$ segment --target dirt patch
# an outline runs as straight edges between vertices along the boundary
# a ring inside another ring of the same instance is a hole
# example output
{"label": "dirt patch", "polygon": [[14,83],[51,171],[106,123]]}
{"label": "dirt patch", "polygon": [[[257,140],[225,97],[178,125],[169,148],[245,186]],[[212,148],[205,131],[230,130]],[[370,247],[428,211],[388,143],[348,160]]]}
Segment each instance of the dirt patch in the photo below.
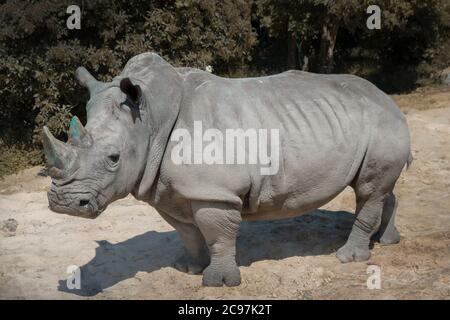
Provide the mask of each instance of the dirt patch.
{"label": "dirt patch", "polygon": [[21,171],[16,174],[0,178],[0,194],[6,195],[15,193],[20,192],[43,191],[48,191],[50,186],[49,179],[45,174],[44,167],[40,166],[37,166],[32,168],[26,169]]}
{"label": "dirt patch", "polygon": [[[244,280],[240,286],[233,288],[206,288],[201,286],[201,276],[181,273],[172,267],[176,259],[183,251],[182,243],[177,233],[149,206],[130,197],[115,202],[95,221],[55,214],[49,210],[45,192],[50,184],[49,178],[38,176],[41,168],[34,168],[6,178],[0,184],[0,221],[17,221],[16,229],[10,234],[0,233],[0,298],[38,298],[87,299],[118,298],[245,299],[249,298],[330,299],[422,299],[426,298],[449,299],[450,293],[450,93],[436,89],[394,97],[404,110],[408,110],[407,118],[411,130],[414,161],[409,170],[403,173],[396,187],[399,202],[397,225],[402,237],[400,244],[389,246],[374,245],[369,262],[342,264],[335,258],[335,252],[346,240],[354,218],[354,195],[349,188],[322,209],[307,215],[286,220],[243,223],[238,240],[237,260]],[[369,290],[366,285],[368,265],[381,266],[381,290]],[[67,290],[67,268],[72,265],[80,266],[82,285],[81,290]]]}
{"label": "dirt patch", "polygon": [[4,236],[14,236],[18,226],[18,222],[14,219],[12,218],[11,218],[1,221],[0,222],[0,233]]}
{"label": "dirt patch", "polygon": [[391,96],[404,112],[407,113],[411,110],[427,110],[439,108],[444,108],[450,106],[449,86],[438,86],[434,87],[421,87],[412,92],[408,94],[394,95]]}

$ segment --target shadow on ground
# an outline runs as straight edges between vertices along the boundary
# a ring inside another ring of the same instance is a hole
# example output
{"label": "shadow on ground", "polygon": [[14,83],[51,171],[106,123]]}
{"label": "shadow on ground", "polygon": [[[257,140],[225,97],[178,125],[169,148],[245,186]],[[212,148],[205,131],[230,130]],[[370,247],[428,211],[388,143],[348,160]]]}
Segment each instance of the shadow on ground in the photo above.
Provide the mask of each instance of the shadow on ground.
{"label": "shadow on ground", "polygon": [[[278,260],[295,256],[310,256],[331,254],[344,244],[354,220],[354,214],[344,211],[333,211],[317,210],[309,214],[289,219],[270,221],[243,222],[237,244],[237,263],[241,266],[248,266],[257,261],[264,260]],[[137,272],[152,272],[165,267],[173,266],[176,260],[183,252],[183,245],[176,231],[162,232],[150,231],[116,244],[112,244],[105,240],[97,241],[99,245],[96,249],[95,257],[81,268],[81,289],[67,289],[66,279],[59,281],[58,290],[82,296],[93,296],[122,281],[135,276]]]}

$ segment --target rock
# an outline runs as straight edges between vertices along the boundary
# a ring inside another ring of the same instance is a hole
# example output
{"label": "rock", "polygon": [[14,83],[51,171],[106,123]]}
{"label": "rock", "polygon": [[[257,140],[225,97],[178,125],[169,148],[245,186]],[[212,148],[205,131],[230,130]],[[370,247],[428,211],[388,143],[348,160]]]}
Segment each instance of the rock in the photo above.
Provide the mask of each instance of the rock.
{"label": "rock", "polygon": [[18,226],[18,221],[12,218],[10,218],[0,222],[0,231],[2,234],[3,235],[8,237],[10,236],[14,236]]}

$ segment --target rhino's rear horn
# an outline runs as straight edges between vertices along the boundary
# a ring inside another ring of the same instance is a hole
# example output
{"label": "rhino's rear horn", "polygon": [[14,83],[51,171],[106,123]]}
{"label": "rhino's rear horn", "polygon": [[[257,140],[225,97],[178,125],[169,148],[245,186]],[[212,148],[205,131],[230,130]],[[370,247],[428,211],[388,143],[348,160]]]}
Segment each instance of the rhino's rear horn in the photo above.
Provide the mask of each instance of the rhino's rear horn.
{"label": "rhino's rear horn", "polygon": [[88,70],[83,67],[79,67],[76,71],[76,77],[80,84],[88,88],[90,92],[92,92],[94,88],[98,83],[100,81],[98,81],[90,74]]}
{"label": "rhino's rear horn", "polygon": [[50,167],[57,167],[58,171],[63,170],[68,167],[70,163],[73,156],[73,152],[72,148],[68,145],[60,141],[54,137],[46,126],[44,126],[43,131],[43,140],[44,152],[46,157],[47,163]]}
{"label": "rhino's rear horn", "polygon": [[88,131],[86,129],[82,124],[78,118],[78,117],[74,116],[71,121],[69,131],[69,143],[75,146],[82,147],[88,147],[92,145],[92,138]]}

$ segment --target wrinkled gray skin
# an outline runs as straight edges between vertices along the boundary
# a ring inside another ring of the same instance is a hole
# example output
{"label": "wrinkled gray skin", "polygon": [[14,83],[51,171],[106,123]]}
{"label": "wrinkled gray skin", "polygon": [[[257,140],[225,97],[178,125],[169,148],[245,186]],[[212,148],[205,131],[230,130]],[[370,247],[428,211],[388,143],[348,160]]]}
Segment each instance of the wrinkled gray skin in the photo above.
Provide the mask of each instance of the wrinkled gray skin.
{"label": "wrinkled gray skin", "polygon": [[[50,208],[55,211],[94,219],[112,202],[131,193],[139,200],[144,200],[157,209],[161,216],[179,232],[189,254],[181,259],[178,268],[191,273],[203,273],[203,284],[207,286],[237,286],[241,280],[235,260],[235,243],[241,220],[277,219],[299,215],[320,207],[335,197],[348,185],[354,188],[357,200],[356,219],[346,244],[338,250],[337,257],[341,262],[364,261],[370,257],[369,241],[375,234],[382,244],[398,243],[400,236],[394,225],[396,203],[393,188],[403,168],[411,162],[409,133],[404,115],[390,98],[369,82],[352,75],[323,75],[293,71],[267,77],[240,79],[226,79],[196,69],[174,68],[156,54],[146,53],[130,59],[121,75],[109,83],[99,83],[83,67],[77,70],[78,80],[90,89],[90,99],[87,104],[87,124],[85,129],[76,117],[72,120],[68,143],[57,141],[44,127],[44,147],[53,180],[48,196]],[[170,141],[171,132],[176,128],[186,128],[193,134],[193,121],[202,121],[204,130],[208,128],[280,129],[280,166],[277,175],[263,176],[255,165],[175,165],[170,156],[175,142]]]}

